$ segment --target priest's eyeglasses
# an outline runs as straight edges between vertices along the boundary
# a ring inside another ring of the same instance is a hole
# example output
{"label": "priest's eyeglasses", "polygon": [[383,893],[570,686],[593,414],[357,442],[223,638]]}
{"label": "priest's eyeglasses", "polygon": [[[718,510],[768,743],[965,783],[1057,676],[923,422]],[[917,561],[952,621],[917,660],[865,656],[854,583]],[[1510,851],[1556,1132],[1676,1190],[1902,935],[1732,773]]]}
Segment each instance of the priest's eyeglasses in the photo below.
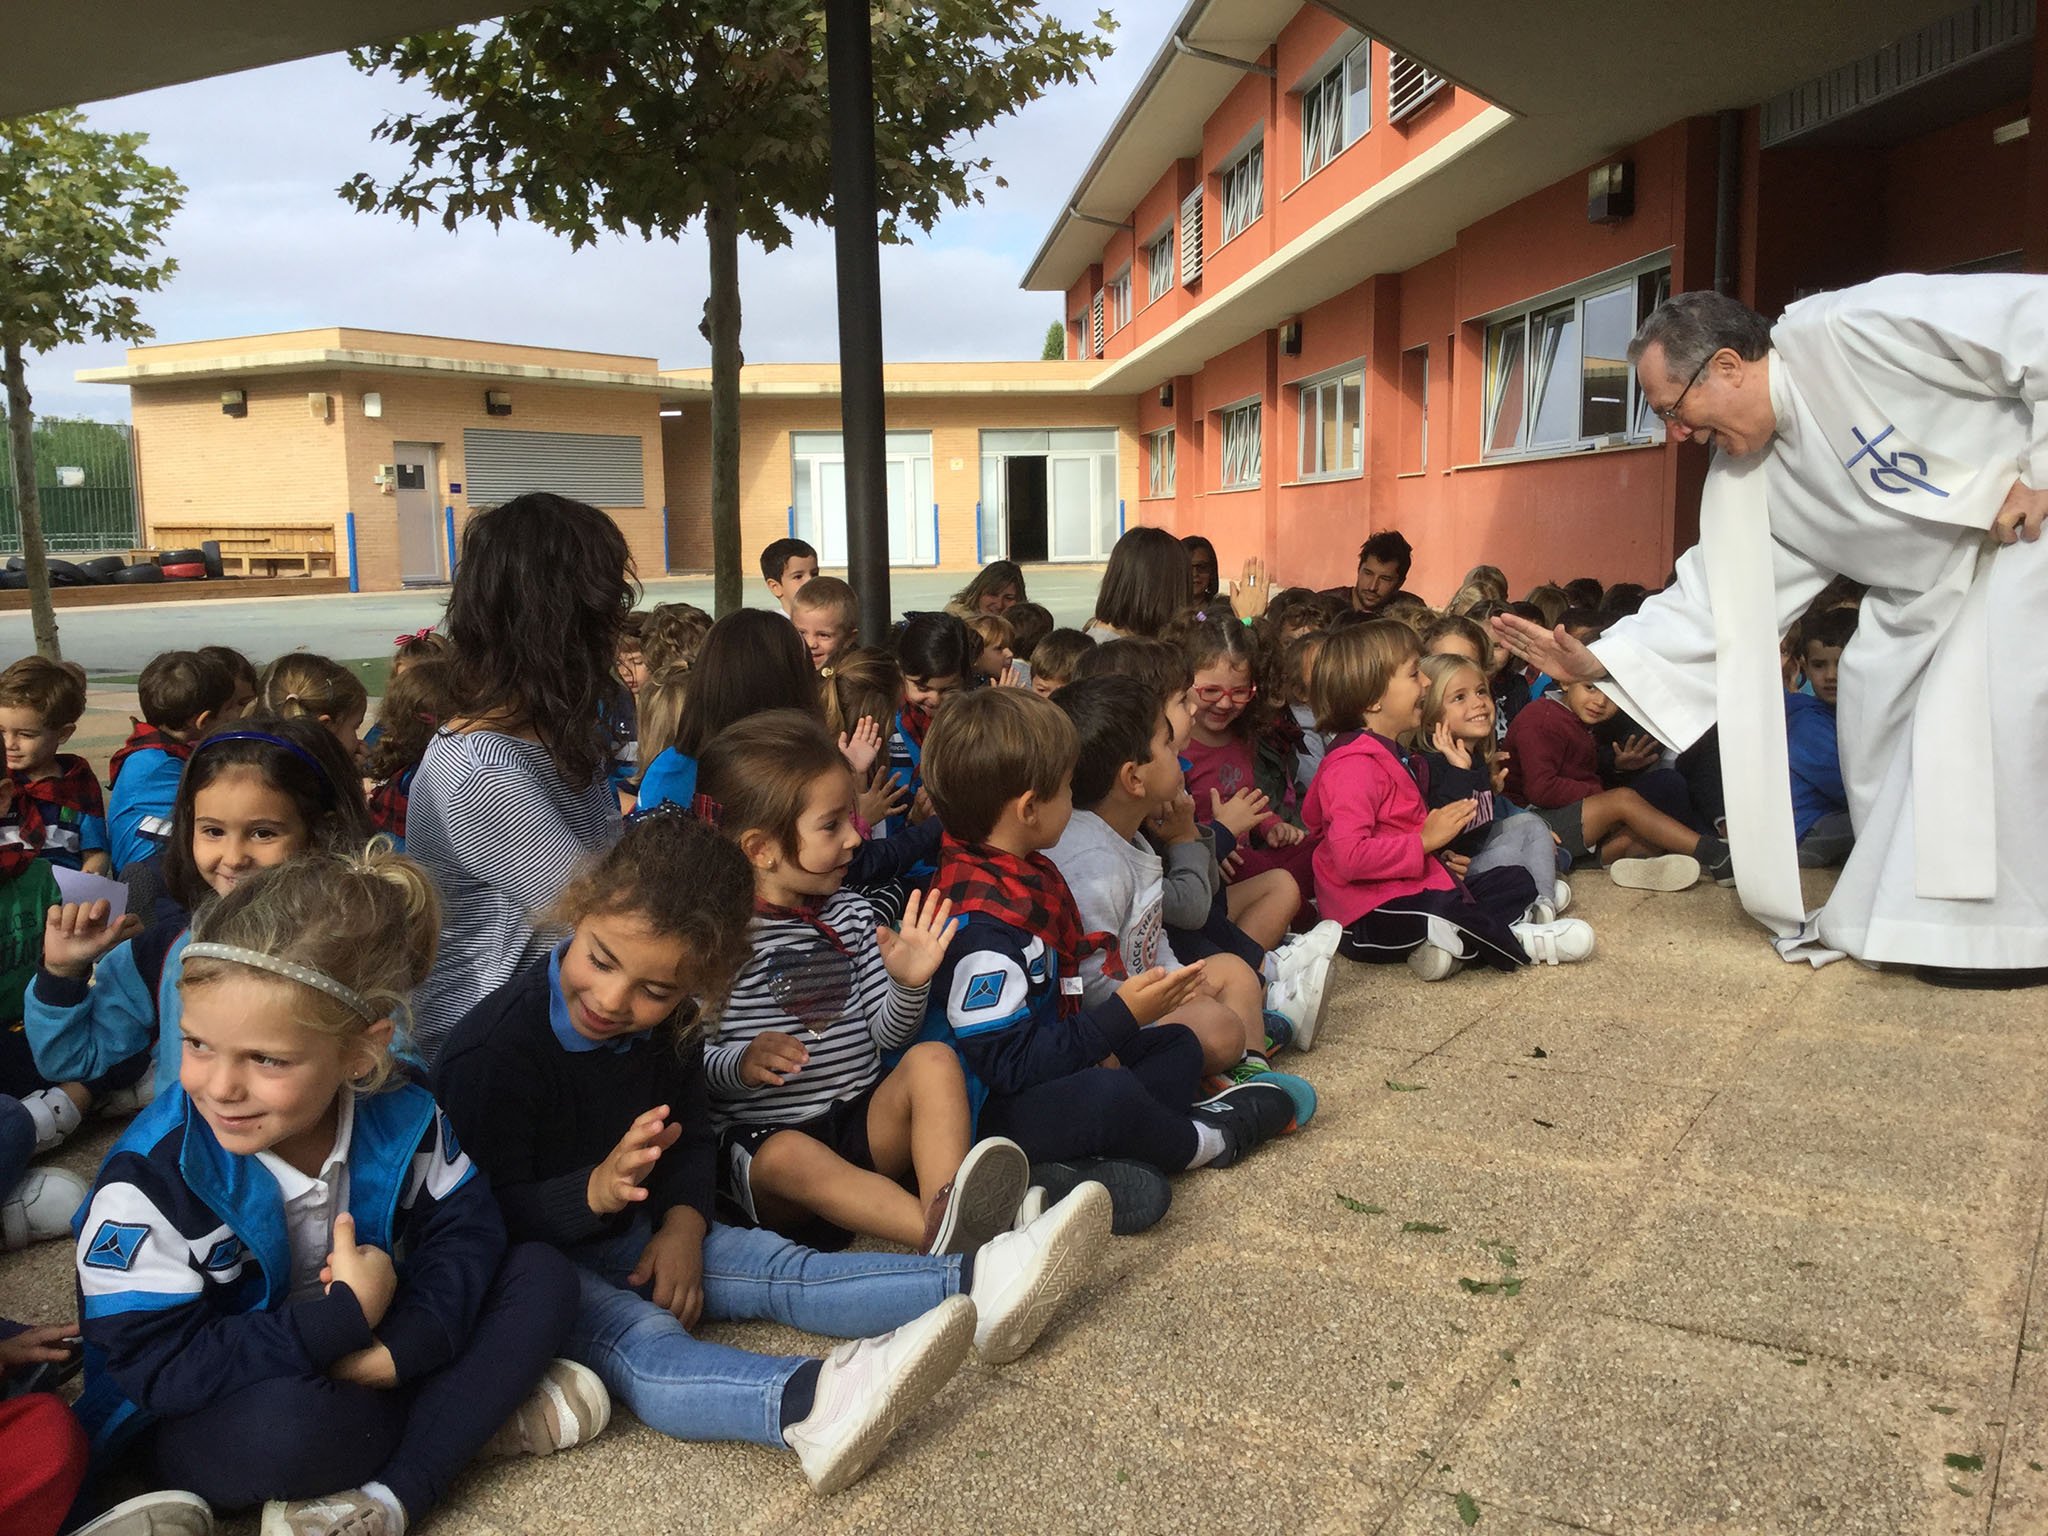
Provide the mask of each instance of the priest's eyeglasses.
{"label": "priest's eyeglasses", "polygon": [[1703,375],[1708,365],[1712,360],[1711,356],[1700,365],[1679,395],[1669,406],[1662,408],[1653,408],[1653,414],[1668,424],[1677,422],[1679,409],[1691,389]]}

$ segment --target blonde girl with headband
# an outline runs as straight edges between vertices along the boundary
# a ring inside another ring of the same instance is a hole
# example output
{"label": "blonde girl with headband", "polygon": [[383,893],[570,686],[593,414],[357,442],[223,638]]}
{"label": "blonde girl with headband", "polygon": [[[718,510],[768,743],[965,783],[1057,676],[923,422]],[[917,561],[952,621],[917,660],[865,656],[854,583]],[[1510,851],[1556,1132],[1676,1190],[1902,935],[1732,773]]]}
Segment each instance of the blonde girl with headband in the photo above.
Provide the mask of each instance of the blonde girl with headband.
{"label": "blonde girl with headband", "polygon": [[145,1100],[174,1086],[179,1066],[181,1001],[178,986],[190,915],[211,897],[224,896],[249,876],[311,849],[360,847],[371,835],[361,785],[335,738],[314,720],[257,716],[235,722],[201,739],[184,766],[163,859],[164,897],[152,909],[113,918],[107,901],[53,905],[45,917],[41,965],[24,998],[24,1027],[40,1073],[57,1081],[90,1081],[156,1049],[155,1071],[142,1077]]}
{"label": "blonde girl with headband", "polygon": [[293,652],[276,658],[263,672],[257,707],[268,713],[288,718],[313,718],[330,731],[354,763],[361,763],[365,754],[362,731],[369,703],[365,685],[351,670],[326,657],[304,652]]}
{"label": "blonde girl with headband", "polygon": [[125,1510],[137,1530],[144,1515],[262,1506],[265,1533],[404,1536],[479,1453],[544,1454],[591,1439],[609,1420],[609,1398],[593,1372],[554,1357],[575,1315],[575,1275],[560,1255],[540,1244],[509,1245],[496,1205],[425,1089],[397,1074],[391,1052],[396,1016],[433,961],[439,905],[423,870],[376,845],[366,854],[309,853],[242,883],[201,911],[184,955],[179,1080],[109,1154],[78,1227],[77,1260],[87,1377],[77,1411],[102,1458],[143,1442],[161,1489]]}

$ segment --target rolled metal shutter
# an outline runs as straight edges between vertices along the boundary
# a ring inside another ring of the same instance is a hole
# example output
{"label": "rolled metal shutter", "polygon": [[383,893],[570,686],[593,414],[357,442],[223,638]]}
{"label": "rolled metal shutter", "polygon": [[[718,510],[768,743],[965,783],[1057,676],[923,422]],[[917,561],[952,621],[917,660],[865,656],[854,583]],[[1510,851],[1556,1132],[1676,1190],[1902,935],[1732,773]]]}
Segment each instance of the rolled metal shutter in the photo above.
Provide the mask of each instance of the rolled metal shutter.
{"label": "rolled metal shutter", "polygon": [[464,429],[464,461],[467,504],[472,507],[494,506],[527,492],[546,491],[602,507],[640,507],[646,505],[643,439],[636,435],[565,433],[482,428]]}

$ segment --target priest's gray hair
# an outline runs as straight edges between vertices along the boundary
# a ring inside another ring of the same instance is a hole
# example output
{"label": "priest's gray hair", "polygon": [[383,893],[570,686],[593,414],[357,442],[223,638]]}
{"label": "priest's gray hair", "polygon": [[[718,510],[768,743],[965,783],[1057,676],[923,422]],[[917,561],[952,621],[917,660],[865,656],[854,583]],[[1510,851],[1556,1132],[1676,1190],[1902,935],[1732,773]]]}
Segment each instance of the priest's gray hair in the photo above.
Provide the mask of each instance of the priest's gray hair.
{"label": "priest's gray hair", "polygon": [[1642,324],[1629,345],[1626,356],[1633,365],[1653,343],[1662,347],[1666,373],[1675,380],[1697,375],[1710,357],[1727,347],[1748,361],[1763,359],[1770,347],[1769,326],[1762,316],[1735,298],[1709,290],[1675,294],[1657,307]]}

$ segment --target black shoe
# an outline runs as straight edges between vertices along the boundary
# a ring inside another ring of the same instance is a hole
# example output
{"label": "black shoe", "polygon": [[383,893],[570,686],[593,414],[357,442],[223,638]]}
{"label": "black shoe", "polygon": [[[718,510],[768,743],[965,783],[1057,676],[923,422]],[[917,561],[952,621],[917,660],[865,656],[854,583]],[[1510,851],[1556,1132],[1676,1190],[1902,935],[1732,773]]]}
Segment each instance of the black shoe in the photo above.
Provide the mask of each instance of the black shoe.
{"label": "black shoe", "polygon": [[1112,1233],[1121,1237],[1144,1231],[1161,1221],[1171,1205],[1171,1186],[1163,1174],[1146,1163],[1119,1159],[1083,1158],[1066,1161],[1032,1163],[1029,1182],[1044,1188],[1046,1208],[1056,1205],[1083,1182],[1099,1182],[1109,1190],[1112,1206]]}
{"label": "black shoe", "polygon": [[2019,990],[2048,984],[2048,968],[2013,968],[2007,969],[1917,966],[1912,969],[1916,978],[1925,984],[1941,988],[1971,990]]}
{"label": "black shoe", "polygon": [[1228,1167],[1261,1143],[1285,1132],[1295,1121],[1294,1099],[1281,1087],[1255,1079],[1235,1085],[1191,1107],[1192,1116],[1219,1131],[1225,1142],[1224,1153],[1207,1166]]}

